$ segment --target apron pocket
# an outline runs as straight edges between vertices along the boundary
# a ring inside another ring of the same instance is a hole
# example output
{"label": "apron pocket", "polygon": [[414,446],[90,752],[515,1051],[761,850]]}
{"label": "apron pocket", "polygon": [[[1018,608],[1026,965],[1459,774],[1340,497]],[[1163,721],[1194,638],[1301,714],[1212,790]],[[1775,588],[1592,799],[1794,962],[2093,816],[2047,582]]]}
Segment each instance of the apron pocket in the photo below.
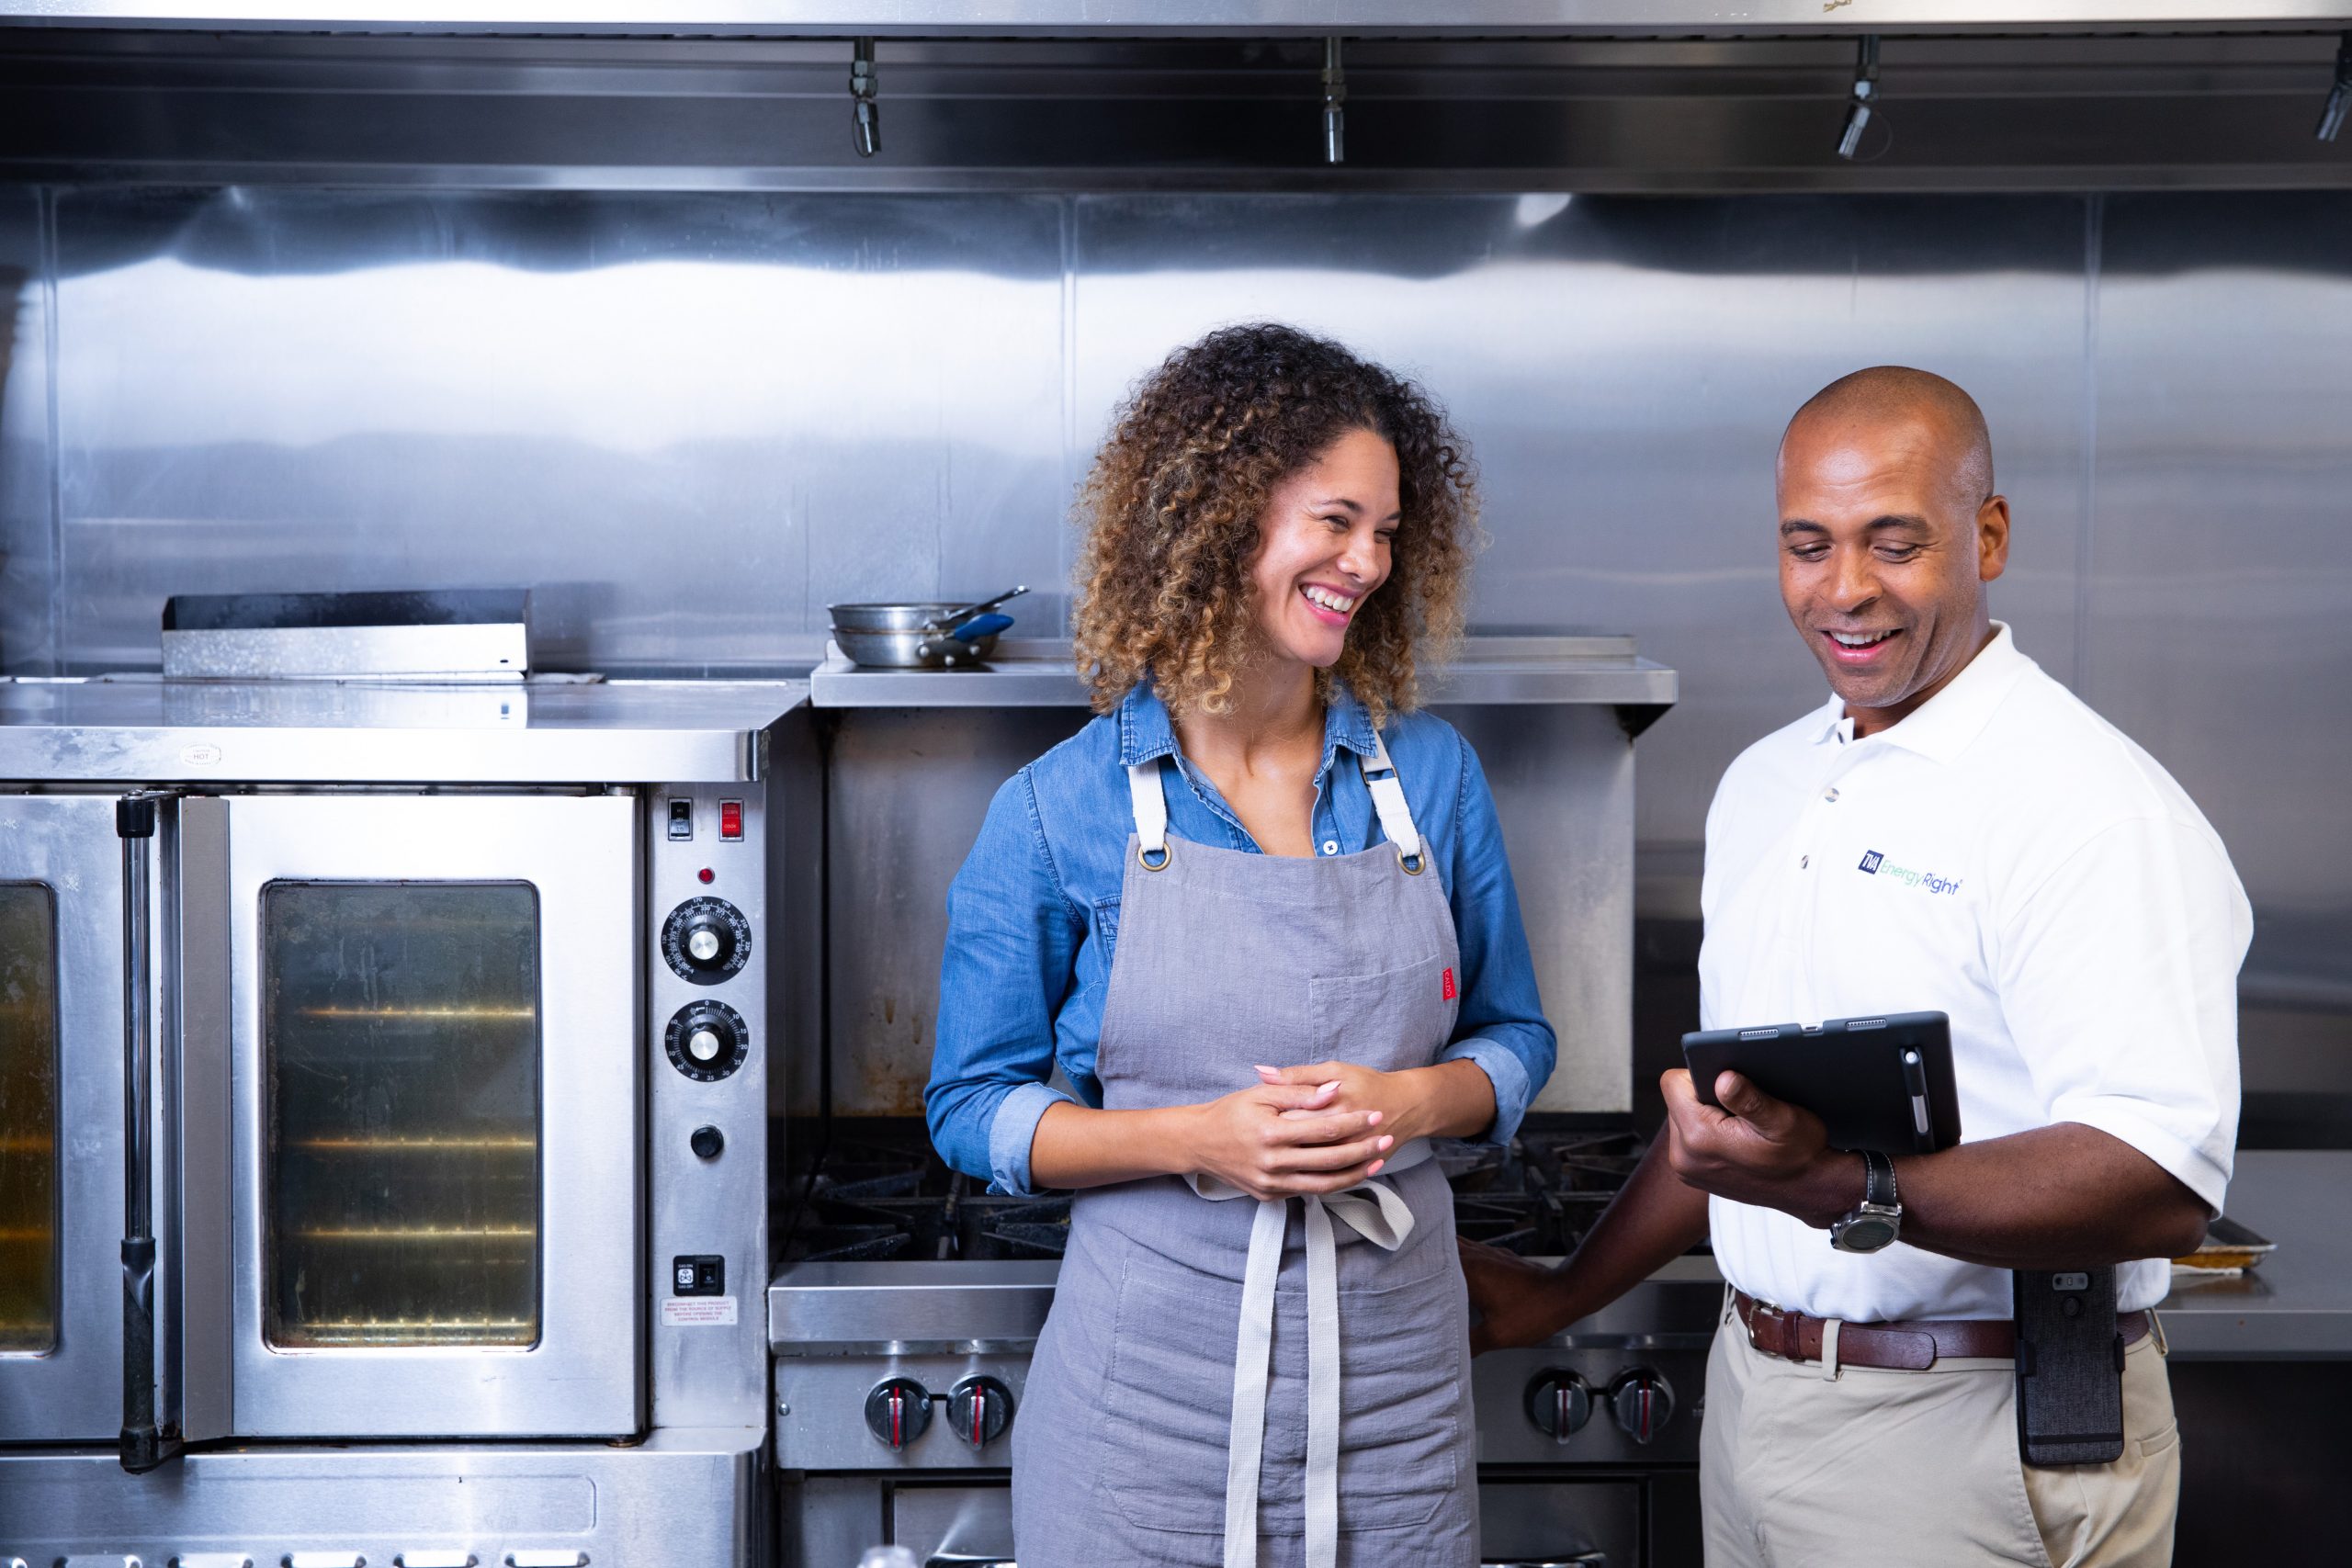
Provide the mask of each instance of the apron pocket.
{"label": "apron pocket", "polygon": [[[1182,1268],[1139,1249],[1131,1252],[1119,1288],[1113,1356],[1099,1432],[1103,1488],[1130,1523],[1143,1529],[1222,1535],[1240,1291],[1239,1283]],[[1340,1291],[1341,1402],[1339,1495],[1341,1532],[1404,1529],[1427,1523],[1460,1485],[1470,1419],[1461,1372],[1466,1332],[1458,1270],[1443,1266],[1402,1284]],[[1273,1359],[1260,1480],[1261,1529],[1292,1536],[1303,1530],[1303,1472],[1306,1430],[1305,1292],[1286,1286],[1277,1293]]]}
{"label": "apron pocket", "polygon": [[1388,1071],[1427,1065],[1450,1041],[1459,1008],[1458,959],[1443,953],[1416,964],[1377,974],[1312,978],[1308,981],[1313,1054],[1306,1060],[1336,1060]]}

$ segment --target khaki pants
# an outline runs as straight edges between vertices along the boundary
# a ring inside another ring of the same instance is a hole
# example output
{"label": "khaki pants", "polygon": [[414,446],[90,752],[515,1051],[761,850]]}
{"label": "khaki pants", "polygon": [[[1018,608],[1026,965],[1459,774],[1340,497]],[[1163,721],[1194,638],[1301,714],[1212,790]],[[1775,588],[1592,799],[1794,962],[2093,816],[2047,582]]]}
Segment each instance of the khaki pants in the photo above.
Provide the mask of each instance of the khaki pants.
{"label": "khaki pants", "polygon": [[2170,1562],[2180,1471],[2179,1438],[2157,1334],[2130,1347],[2123,1379],[2125,1452],[2108,1466],[2026,1468],[2018,1454],[2013,1365],[2008,1359],[1943,1360],[1926,1372],[1845,1367],[1829,1378],[1819,1364],[1789,1362],[1757,1351],[1729,1313],[1711,1352],[1702,1433],[1702,1490],[1708,1568],[1844,1568],[2017,1562],[2037,1568],[2158,1568]]}

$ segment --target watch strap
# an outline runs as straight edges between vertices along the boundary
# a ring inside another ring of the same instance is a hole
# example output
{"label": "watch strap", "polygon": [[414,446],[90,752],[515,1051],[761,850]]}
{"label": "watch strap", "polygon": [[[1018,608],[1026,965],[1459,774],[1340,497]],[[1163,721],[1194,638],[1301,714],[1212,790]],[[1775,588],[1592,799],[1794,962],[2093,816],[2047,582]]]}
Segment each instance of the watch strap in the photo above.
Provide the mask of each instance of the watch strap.
{"label": "watch strap", "polygon": [[1900,1206],[1895,1176],[1891,1158],[1882,1152],[1875,1150],[1862,1150],[1866,1169],[1866,1182],[1863,1202],[1885,1208],[1896,1208]]}

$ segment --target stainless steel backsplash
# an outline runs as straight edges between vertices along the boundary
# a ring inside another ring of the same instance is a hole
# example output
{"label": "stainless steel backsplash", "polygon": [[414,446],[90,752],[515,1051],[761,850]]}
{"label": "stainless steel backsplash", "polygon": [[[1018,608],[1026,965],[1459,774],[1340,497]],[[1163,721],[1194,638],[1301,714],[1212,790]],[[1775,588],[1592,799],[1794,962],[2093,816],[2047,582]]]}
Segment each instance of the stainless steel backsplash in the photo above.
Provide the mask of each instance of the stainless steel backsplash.
{"label": "stainless steel backsplash", "polygon": [[1994,595],[2022,647],[2171,767],[2226,838],[2264,922],[2247,982],[2248,1087],[2352,1089],[2352,192],[1574,197],[1557,195],[981,195],[339,190],[274,185],[192,190],[124,186],[0,187],[0,287],[15,296],[0,406],[0,662],[17,674],[154,667],[160,604],[170,592],[527,585],[544,667],[695,672],[768,668],[814,654],[829,600],[972,594],[1027,581],[1022,632],[1053,632],[1067,617],[1070,495],[1122,391],[1170,350],[1216,323],[1273,316],[1329,333],[1423,379],[1475,443],[1492,543],[1478,570],[1480,626],[1623,630],[1682,673],[1682,705],[1640,741],[1641,913],[1658,921],[1693,918],[1702,818],[1717,774],[1738,748],[1817,700],[1819,677],[1781,615],[1772,582],[1770,456],[1788,412],[1828,378],[1871,362],[1911,362],[1953,376],[1985,405],[2018,528],[2012,570]]}

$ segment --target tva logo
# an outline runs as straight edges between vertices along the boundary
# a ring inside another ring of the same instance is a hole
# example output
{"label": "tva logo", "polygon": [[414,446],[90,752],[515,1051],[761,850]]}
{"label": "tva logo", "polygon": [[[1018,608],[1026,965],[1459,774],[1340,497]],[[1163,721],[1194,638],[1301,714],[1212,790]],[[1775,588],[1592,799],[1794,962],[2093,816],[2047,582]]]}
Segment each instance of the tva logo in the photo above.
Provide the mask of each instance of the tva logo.
{"label": "tva logo", "polygon": [[1932,894],[1957,893],[1961,881],[1886,863],[1882,852],[1865,852],[1857,869],[1865,874],[1876,875],[1882,873],[1907,887],[1923,886]]}

